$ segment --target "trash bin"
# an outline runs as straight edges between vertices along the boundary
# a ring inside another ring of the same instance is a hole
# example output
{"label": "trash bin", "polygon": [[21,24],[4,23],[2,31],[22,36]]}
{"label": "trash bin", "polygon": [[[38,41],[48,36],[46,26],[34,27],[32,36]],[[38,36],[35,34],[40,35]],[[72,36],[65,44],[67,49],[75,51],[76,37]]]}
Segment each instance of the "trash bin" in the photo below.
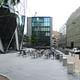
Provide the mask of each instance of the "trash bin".
{"label": "trash bin", "polygon": [[73,62],[68,62],[67,65],[67,70],[69,74],[73,74],[74,72],[75,67],[75,63]]}

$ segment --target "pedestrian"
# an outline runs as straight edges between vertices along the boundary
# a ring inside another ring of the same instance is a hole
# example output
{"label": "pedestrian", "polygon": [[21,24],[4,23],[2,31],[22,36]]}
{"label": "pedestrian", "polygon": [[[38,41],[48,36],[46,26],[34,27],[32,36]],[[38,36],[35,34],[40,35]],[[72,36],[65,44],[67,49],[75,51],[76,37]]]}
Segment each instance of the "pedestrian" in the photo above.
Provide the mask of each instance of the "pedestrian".
{"label": "pedestrian", "polygon": [[19,55],[18,55],[19,57],[22,53],[22,50],[19,50]]}
{"label": "pedestrian", "polygon": [[26,56],[26,53],[24,49],[23,52],[23,56]]}

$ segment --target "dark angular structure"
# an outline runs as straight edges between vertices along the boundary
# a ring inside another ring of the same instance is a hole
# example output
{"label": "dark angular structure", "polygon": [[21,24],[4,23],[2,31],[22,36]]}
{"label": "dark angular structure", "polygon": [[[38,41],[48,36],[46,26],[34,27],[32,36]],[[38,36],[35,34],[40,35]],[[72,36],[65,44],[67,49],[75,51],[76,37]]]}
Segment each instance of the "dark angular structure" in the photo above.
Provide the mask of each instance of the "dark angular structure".
{"label": "dark angular structure", "polygon": [[13,50],[16,49],[14,50],[19,50],[22,48],[22,44],[24,29],[24,25],[20,24],[20,19],[18,15],[14,13],[11,13],[9,9],[10,8],[6,8],[1,6],[0,9],[0,50],[1,52],[5,52],[11,49]]}

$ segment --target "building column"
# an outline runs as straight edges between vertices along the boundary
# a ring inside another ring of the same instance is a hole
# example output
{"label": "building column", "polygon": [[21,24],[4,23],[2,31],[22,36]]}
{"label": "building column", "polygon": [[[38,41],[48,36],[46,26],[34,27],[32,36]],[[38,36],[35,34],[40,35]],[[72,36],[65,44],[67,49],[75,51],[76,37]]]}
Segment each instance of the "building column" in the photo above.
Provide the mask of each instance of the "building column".
{"label": "building column", "polygon": [[53,28],[52,21],[52,16],[50,19],[50,25],[51,23],[50,30],[50,48],[53,44],[52,39],[52,26]]}
{"label": "building column", "polygon": [[19,45],[18,34],[17,28],[16,27],[15,34],[16,46],[17,50],[19,50]]}

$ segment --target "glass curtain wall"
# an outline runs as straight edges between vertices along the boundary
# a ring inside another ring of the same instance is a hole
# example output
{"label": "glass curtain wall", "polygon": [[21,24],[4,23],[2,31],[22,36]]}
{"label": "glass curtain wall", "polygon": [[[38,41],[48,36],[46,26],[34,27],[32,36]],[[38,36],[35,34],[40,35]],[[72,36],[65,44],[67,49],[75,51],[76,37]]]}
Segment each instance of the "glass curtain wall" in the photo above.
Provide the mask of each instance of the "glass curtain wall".
{"label": "glass curtain wall", "polygon": [[50,22],[50,17],[32,17],[32,31],[35,31],[37,36],[38,36],[39,40],[38,42],[38,46],[49,46],[50,44],[50,25],[51,27]]}

